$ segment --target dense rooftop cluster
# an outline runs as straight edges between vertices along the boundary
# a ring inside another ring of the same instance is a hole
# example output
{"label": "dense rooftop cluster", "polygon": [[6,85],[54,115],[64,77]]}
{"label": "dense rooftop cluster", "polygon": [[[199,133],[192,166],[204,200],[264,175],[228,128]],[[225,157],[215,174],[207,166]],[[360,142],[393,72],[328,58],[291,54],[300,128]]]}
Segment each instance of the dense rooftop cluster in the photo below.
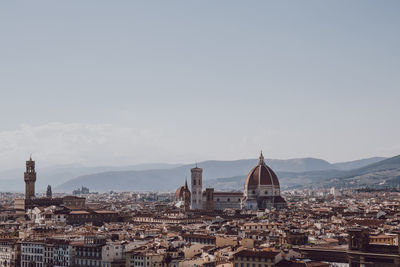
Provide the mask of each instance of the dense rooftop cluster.
{"label": "dense rooftop cluster", "polygon": [[197,210],[185,211],[175,205],[173,193],[150,193],[116,192],[87,194],[85,207],[59,206],[52,205],[31,208],[21,215],[13,208],[13,200],[20,198],[17,194],[1,193],[0,232],[0,266],[174,266],[254,266],[319,266],[329,266],[334,261],[328,260],[311,260],[310,249],[349,251],[349,229],[368,229],[369,248],[379,245],[393,252],[398,245],[399,207],[400,193],[384,191],[376,192],[360,192],[352,190],[309,190],[283,192],[289,206],[284,209],[258,210]]}

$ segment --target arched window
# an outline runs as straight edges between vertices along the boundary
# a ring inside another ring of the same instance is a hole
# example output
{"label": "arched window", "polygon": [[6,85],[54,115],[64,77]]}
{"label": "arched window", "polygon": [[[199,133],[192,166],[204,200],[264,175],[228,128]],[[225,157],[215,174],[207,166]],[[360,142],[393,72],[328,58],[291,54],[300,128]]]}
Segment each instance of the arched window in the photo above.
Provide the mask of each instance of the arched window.
{"label": "arched window", "polygon": [[229,199],[228,197],[227,202],[230,202],[230,198]]}
{"label": "arched window", "polygon": [[196,185],[196,179],[193,179],[193,185]]}

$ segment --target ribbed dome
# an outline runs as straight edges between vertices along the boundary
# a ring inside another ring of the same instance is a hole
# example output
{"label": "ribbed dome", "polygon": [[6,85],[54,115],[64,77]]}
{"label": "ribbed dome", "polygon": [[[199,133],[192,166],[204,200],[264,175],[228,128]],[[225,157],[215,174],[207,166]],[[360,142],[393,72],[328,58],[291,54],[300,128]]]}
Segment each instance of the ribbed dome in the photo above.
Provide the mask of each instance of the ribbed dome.
{"label": "ribbed dome", "polygon": [[174,198],[175,201],[185,200],[183,199],[184,197],[185,191],[189,192],[188,193],[189,200],[191,194],[187,184],[187,181],[185,181],[185,185],[178,188],[175,193]]}
{"label": "ribbed dome", "polygon": [[277,176],[272,169],[265,164],[263,155],[261,153],[258,164],[250,171],[245,181],[245,189],[252,188],[257,188],[259,185],[264,186],[262,185],[271,186],[279,186],[279,182]]}
{"label": "ribbed dome", "polygon": [[176,191],[174,196],[174,200],[176,201],[184,199],[183,198],[184,186],[180,186]]}

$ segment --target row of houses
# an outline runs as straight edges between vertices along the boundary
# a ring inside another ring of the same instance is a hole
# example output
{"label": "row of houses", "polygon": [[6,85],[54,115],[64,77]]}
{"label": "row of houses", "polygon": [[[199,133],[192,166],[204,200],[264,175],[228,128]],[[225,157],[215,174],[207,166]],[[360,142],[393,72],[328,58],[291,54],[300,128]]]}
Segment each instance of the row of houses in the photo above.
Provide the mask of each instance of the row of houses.
{"label": "row of houses", "polygon": [[82,239],[73,241],[58,239],[32,240],[20,241],[9,239],[0,240],[0,266],[5,267],[44,267],[85,266],[118,267],[125,266],[126,256],[126,249],[130,247],[125,242],[117,241],[107,241],[105,237],[99,236],[87,236]]}
{"label": "row of houses", "polygon": [[108,222],[116,222],[120,220],[119,214],[115,211],[98,209],[84,208],[76,208],[60,206],[50,206],[48,207],[36,207],[27,210],[26,214],[30,220],[36,224],[57,223],[64,223],[72,225],[80,225],[88,223],[91,223],[95,225],[101,225]]}

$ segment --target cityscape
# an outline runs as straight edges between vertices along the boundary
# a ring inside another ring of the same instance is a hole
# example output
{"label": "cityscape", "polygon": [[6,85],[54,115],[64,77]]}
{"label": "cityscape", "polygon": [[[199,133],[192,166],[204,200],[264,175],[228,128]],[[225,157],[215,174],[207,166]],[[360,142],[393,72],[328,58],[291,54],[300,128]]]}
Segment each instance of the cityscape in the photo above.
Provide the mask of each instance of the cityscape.
{"label": "cityscape", "polygon": [[39,178],[35,169],[36,162],[31,157],[26,162],[26,170],[24,174],[25,194],[13,193],[1,193],[1,226],[0,261],[2,266],[108,266],[226,266],[400,266],[399,230],[400,216],[399,210],[400,188],[365,189],[306,189],[281,191],[278,176],[267,164],[261,151],[258,161],[243,180],[243,191],[216,191],[212,188],[203,188],[203,168],[195,164],[190,171],[190,179],[173,192],[90,192],[90,188],[84,187],[74,190],[72,195],[53,193],[50,184],[44,194],[36,194],[35,183]]}
{"label": "cityscape", "polygon": [[0,1],[0,267],[400,267],[400,0],[301,1],[269,0],[170,1],[44,0]]}

